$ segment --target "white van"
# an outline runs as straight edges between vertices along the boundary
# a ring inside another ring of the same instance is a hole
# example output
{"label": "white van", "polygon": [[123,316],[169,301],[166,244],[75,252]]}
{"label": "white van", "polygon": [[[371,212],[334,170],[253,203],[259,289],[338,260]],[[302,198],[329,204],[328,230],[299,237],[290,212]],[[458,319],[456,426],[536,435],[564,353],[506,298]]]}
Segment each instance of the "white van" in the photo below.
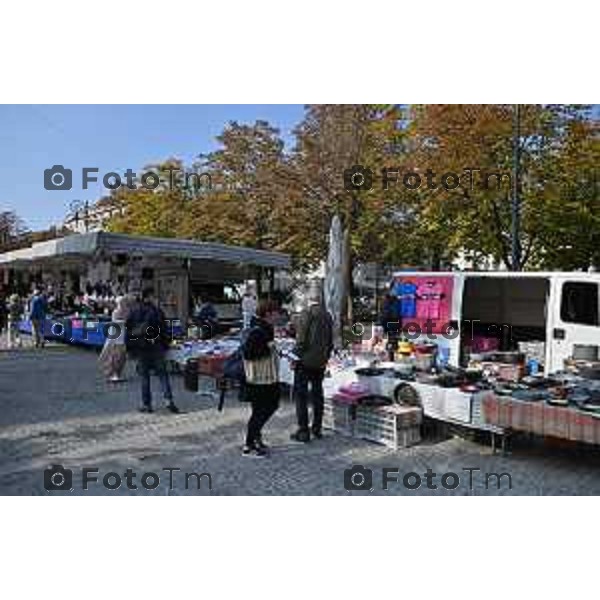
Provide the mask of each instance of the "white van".
{"label": "white van", "polygon": [[417,297],[409,302],[416,304],[414,320],[405,314],[402,319],[403,329],[413,320],[423,329],[415,340],[424,341],[432,337],[423,326],[423,317],[428,311],[419,311],[419,298],[426,297],[417,290],[426,289],[427,281],[445,291],[444,298],[435,307],[436,316],[444,318],[445,333],[440,334],[440,323],[436,324],[435,343],[447,349],[449,364],[458,366],[464,357],[465,347],[469,345],[469,338],[488,335],[498,337],[499,350],[515,350],[520,342],[544,342],[545,372],[550,373],[562,370],[566,359],[598,360],[600,344],[600,273],[565,272],[438,272],[402,271],[394,274],[394,281]]}

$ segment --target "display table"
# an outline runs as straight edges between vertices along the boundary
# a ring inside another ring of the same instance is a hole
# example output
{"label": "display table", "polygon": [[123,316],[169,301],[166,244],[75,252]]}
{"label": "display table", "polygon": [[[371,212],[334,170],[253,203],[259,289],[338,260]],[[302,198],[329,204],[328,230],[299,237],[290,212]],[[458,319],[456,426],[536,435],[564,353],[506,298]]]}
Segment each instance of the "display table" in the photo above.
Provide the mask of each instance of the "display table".
{"label": "display table", "polygon": [[511,430],[527,432],[546,437],[551,437],[591,444],[600,444],[600,416],[572,407],[553,406],[543,401],[533,402],[487,393],[482,403],[483,417],[486,423]]}
{"label": "display table", "polygon": [[370,389],[373,395],[386,397],[398,402],[418,406],[422,411],[424,416],[447,425],[452,425],[485,432],[490,434],[492,450],[496,451],[496,442],[499,435],[502,448],[505,451],[507,428],[483,419],[482,403],[489,391],[467,392],[455,387],[446,387],[420,381],[409,381],[387,376],[360,377],[356,376],[356,369],[361,367],[352,366],[335,371],[331,369],[331,377],[324,380],[325,395],[333,398],[340,387],[357,380]]}
{"label": "display table", "polygon": [[[58,342],[96,347],[102,347],[105,341],[104,326],[111,321],[107,319],[103,321],[91,318],[85,322],[87,331],[84,328],[84,322],[78,318],[55,318],[49,317],[45,319],[44,328],[44,335],[45,339]],[[22,320],[19,324],[19,329],[21,333],[32,335],[32,328],[30,320]]]}
{"label": "display table", "polygon": [[[215,387],[211,390],[201,386],[198,393],[205,395],[223,394],[223,390],[228,389],[229,385],[224,381],[223,372],[226,361],[232,356],[239,347],[241,340],[239,336],[226,336],[207,340],[189,341],[168,350],[166,358],[175,370],[182,372],[190,361],[196,361],[198,375],[211,378]],[[275,346],[280,354],[279,363],[279,382],[290,387],[290,395],[294,377],[294,372],[291,362],[284,353],[290,351],[295,342],[288,338],[275,338]]]}
{"label": "display table", "polygon": [[[48,340],[71,344],[100,348],[104,346],[106,339],[105,333],[108,326],[112,321],[109,317],[101,316],[103,317],[90,317],[83,319],[80,317],[61,317],[59,318],[47,317],[44,326],[44,337]],[[32,336],[32,328],[30,320],[22,320],[19,324],[19,331]],[[182,333],[182,329],[181,325],[173,325],[172,335],[177,336]]]}

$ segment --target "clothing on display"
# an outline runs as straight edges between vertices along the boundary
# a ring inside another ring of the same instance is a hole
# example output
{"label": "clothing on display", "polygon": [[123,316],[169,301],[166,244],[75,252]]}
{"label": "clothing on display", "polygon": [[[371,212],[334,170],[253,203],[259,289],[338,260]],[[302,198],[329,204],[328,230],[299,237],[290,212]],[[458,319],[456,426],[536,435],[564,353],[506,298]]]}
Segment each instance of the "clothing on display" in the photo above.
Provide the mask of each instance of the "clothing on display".
{"label": "clothing on display", "polygon": [[443,293],[444,291],[442,284],[438,282],[427,280],[419,283],[416,289],[417,303],[417,317],[427,319],[439,319],[441,315]]}
{"label": "clothing on display", "polygon": [[392,288],[392,294],[398,297],[400,305],[400,309],[399,311],[402,318],[411,318],[416,316],[416,299],[417,287],[413,282],[407,281],[396,281]]}

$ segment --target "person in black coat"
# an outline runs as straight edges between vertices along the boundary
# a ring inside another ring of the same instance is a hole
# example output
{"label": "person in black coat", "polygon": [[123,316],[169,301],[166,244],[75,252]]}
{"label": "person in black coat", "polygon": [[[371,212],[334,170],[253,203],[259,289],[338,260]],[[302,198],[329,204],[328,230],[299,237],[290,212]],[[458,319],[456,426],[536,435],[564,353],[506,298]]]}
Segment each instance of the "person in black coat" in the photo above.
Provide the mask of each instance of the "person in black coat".
{"label": "person in black coat", "polygon": [[399,302],[397,297],[393,295],[391,289],[384,298],[381,315],[381,323],[384,332],[388,340],[387,349],[390,361],[393,361],[402,326],[402,320],[399,308]]}
{"label": "person in black coat", "polygon": [[138,361],[137,369],[141,379],[142,405],[140,409],[143,412],[153,412],[150,382],[150,376],[153,371],[158,376],[167,405],[168,410],[177,414],[179,410],[174,402],[165,358],[169,342],[167,328],[167,322],[163,313],[154,302],[154,291],[149,288],[142,293],[142,300],[130,313],[126,321],[126,344],[128,352]]}

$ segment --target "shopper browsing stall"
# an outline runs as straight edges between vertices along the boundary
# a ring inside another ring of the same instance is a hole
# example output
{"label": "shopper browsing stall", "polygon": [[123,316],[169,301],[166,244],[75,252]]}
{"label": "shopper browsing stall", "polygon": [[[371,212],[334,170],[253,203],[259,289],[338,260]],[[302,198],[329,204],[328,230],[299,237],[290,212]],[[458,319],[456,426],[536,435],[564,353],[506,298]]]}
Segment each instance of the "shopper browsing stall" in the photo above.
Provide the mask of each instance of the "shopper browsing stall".
{"label": "shopper browsing stall", "polygon": [[246,442],[242,452],[244,456],[259,457],[266,456],[267,448],[262,440],[262,429],[279,407],[278,357],[274,345],[274,329],[271,321],[272,315],[266,302],[261,300],[257,308],[257,315],[252,319],[251,326],[240,348],[243,361],[245,380],[242,399],[250,403],[252,408],[252,412],[247,427]]}
{"label": "shopper browsing stall", "polygon": [[[321,295],[316,293],[310,298],[308,308],[301,314],[297,330],[295,353],[299,361],[295,364],[294,393],[298,425],[298,431],[291,436],[293,440],[301,442],[309,442],[311,434],[317,438],[321,437],[324,404],[323,381],[327,364],[333,348],[333,325],[332,318],[323,305]],[[308,404],[309,398],[313,406],[313,425],[309,428]]]}

